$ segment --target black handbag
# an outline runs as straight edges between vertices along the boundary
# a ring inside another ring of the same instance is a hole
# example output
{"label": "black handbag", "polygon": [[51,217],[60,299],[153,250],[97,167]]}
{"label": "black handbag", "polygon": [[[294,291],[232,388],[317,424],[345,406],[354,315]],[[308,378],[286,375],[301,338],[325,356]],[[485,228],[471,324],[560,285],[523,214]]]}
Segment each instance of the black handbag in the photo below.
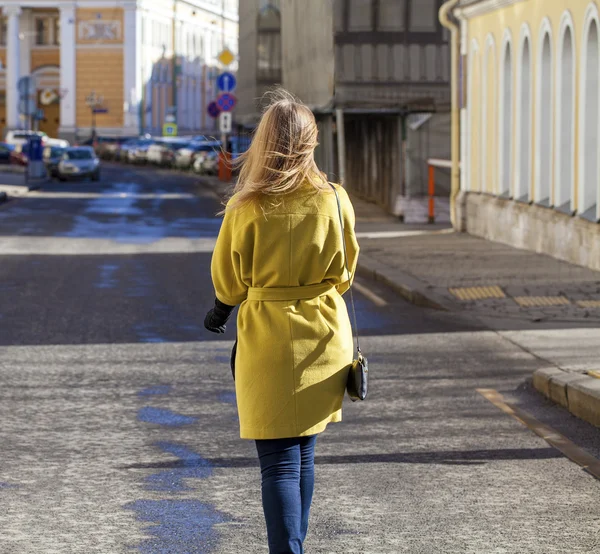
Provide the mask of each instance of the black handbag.
{"label": "black handbag", "polygon": [[345,234],[341,205],[338,193],[334,186],[330,184],[335,194],[337,203],[340,222],[341,226],[345,265],[349,283],[349,289],[353,319],[354,334],[356,339],[356,347],[357,355],[350,366],[346,388],[349,396],[353,402],[359,400],[365,400],[368,390],[368,360],[362,353],[360,347],[356,314],[355,305],[353,297],[351,274],[349,270]]}

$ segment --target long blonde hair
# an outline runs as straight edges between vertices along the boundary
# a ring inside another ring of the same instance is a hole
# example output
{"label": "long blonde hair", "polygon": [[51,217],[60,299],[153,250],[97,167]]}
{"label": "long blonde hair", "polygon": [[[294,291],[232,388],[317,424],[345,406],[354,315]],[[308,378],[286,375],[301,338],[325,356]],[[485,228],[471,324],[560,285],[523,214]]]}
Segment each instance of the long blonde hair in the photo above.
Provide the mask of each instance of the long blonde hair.
{"label": "long blonde hair", "polygon": [[328,186],[327,180],[318,168],[314,159],[314,151],[318,144],[318,130],[314,115],[311,110],[283,89],[271,93],[272,99],[262,117],[254,135],[249,149],[236,160],[235,165],[240,167],[239,177],[233,192],[233,199],[229,204],[227,209],[239,207],[255,200],[267,198],[271,204],[276,205],[281,195],[295,191],[305,183],[311,183],[316,190],[325,190]]}

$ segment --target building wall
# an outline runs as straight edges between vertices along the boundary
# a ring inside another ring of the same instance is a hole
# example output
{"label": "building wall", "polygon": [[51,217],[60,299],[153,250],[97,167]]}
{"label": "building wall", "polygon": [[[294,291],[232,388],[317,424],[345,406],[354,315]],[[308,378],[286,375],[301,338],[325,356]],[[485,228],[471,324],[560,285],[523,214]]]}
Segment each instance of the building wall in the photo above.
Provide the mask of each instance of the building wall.
{"label": "building wall", "polygon": [[[89,128],[91,124],[91,110],[86,104],[86,99],[93,91],[104,98],[103,105],[109,112],[96,115],[96,128],[118,128],[124,125],[123,105],[124,101],[124,52],[123,48],[124,38],[124,17],[123,10],[119,8],[101,9],[77,8],[76,46],[76,125],[80,128]],[[86,29],[98,22],[112,27],[110,33],[99,38]]]}
{"label": "building wall", "polygon": [[[584,30],[587,10],[597,10],[597,3],[586,0],[558,0],[550,3],[539,0],[528,0],[468,20],[468,29],[470,48],[469,58],[471,81],[468,109],[471,120],[471,138],[469,146],[470,190],[497,193],[501,192],[502,185],[497,183],[499,171],[499,133],[488,132],[483,135],[485,123],[491,128],[501,125],[496,104],[491,98],[484,102],[480,77],[485,72],[489,90],[497,90],[501,103],[500,79],[502,71],[503,45],[510,41],[512,52],[512,101],[511,182],[510,196],[517,196],[522,192],[530,199],[537,202],[543,200],[536,191],[535,159],[540,153],[540,138],[536,123],[536,110],[541,109],[536,99],[538,87],[552,87],[552,111],[553,119],[552,132],[556,143],[556,133],[560,130],[557,113],[564,106],[559,106],[558,92],[560,67],[559,52],[561,45],[561,26],[569,26],[572,30],[575,67],[574,72],[574,124],[572,144],[573,188],[568,195],[571,202],[569,210],[580,211],[578,195],[581,184],[579,156],[581,146],[581,96],[585,79],[582,71]],[[528,118],[524,119],[519,106],[523,99],[520,89],[521,45],[525,36],[529,37],[529,46],[532,65],[531,80],[532,103]],[[529,126],[532,162],[530,176],[526,183],[519,183],[522,190],[517,190],[518,164],[520,160],[519,136],[525,125]],[[541,84],[540,71],[541,28],[550,30],[552,53],[552,79]],[[560,204],[556,172],[557,168],[554,163],[550,189],[550,205]]]}
{"label": "building wall", "polygon": [[250,123],[254,121],[258,108],[257,99],[259,95],[257,79],[257,31],[256,27],[259,8],[259,0],[242,0],[240,4],[239,40],[240,44],[240,62],[238,74],[238,95],[239,101],[236,111],[236,119],[241,123]]}
{"label": "building wall", "polygon": [[[470,199],[466,205],[485,204],[486,210],[465,209],[467,229],[479,234],[588,265],[590,256],[580,254],[589,242],[580,237],[591,230],[600,217],[600,98],[598,65],[600,61],[600,21],[597,2],[588,0],[527,0],[484,14],[470,16],[467,7],[468,55],[467,123],[469,135],[462,161],[466,175],[462,188],[473,193],[481,192],[515,200],[504,202]],[[564,223],[573,215],[583,223]],[[554,224],[562,234],[561,240],[550,227]],[[510,214],[491,214],[496,210],[504,210]],[[547,237],[543,241],[534,238],[541,233]],[[522,201],[519,206],[511,207],[515,201]]]}
{"label": "building wall", "polygon": [[335,66],[333,28],[333,0],[304,0],[300,2],[292,0],[282,0],[282,33],[283,79],[284,87],[300,97],[303,102],[316,109],[327,107],[333,101]]}

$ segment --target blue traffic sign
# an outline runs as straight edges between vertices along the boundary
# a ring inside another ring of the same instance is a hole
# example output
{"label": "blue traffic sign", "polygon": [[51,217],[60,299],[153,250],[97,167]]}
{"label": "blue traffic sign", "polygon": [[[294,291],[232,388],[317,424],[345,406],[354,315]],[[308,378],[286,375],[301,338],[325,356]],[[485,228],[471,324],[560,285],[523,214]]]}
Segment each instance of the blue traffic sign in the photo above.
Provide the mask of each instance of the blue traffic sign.
{"label": "blue traffic sign", "polygon": [[232,111],[235,106],[237,101],[236,97],[232,94],[228,93],[222,93],[217,100],[217,104],[221,111],[226,112]]}
{"label": "blue traffic sign", "polygon": [[218,117],[221,112],[221,109],[216,102],[213,101],[208,105],[207,110],[209,116],[214,118]]}
{"label": "blue traffic sign", "polygon": [[217,85],[218,89],[222,91],[227,93],[233,91],[236,87],[237,82],[235,77],[232,73],[228,72],[224,72],[218,76],[217,81]]}

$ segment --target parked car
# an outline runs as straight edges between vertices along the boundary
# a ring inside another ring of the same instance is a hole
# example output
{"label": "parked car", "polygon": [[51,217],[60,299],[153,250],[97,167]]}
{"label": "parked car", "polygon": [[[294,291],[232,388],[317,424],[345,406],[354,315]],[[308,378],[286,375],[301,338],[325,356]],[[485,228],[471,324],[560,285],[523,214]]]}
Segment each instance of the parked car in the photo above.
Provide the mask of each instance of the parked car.
{"label": "parked car", "polygon": [[17,144],[12,144],[12,149],[10,153],[10,163],[21,166],[27,166],[29,160],[28,156],[27,147],[27,143],[19,143]]}
{"label": "parked car", "polygon": [[175,154],[177,150],[187,147],[189,143],[189,141],[181,139],[164,139],[158,140],[148,148],[147,155],[147,162],[163,166],[172,166],[175,161]]}
{"label": "parked car", "polygon": [[148,149],[156,142],[152,139],[139,139],[127,149],[127,161],[131,163],[143,164],[147,162]]}
{"label": "parked car", "polygon": [[176,151],[174,165],[180,169],[189,169],[193,167],[196,159],[199,155],[207,152],[216,151],[220,148],[220,142],[216,141],[205,141],[201,142],[193,142],[188,145],[187,146]]}
{"label": "parked car", "polygon": [[216,150],[212,149],[212,150],[199,153],[196,157],[194,162],[193,169],[196,173],[208,175],[216,175],[218,172],[218,163],[219,155]]}
{"label": "parked car", "polygon": [[52,178],[56,178],[58,175],[58,166],[66,149],[65,147],[57,146],[45,146],[43,152],[43,160],[45,164],[48,175]]}
{"label": "parked car", "polygon": [[92,147],[86,146],[81,147],[72,147],[66,148],[58,165],[57,176],[63,182],[69,178],[84,178],[88,177],[95,181],[100,180],[100,161]]}
{"label": "parked car", "polygon": [[67,140],[54,138],[46,137],[43,141],[44,146],[51,146],[61,148],[66,148],[70,146],[70,144]]}
{"label": "parked car", "polygon": [[43,142],[47,137],[46,133],[37,131],[27,130],[14,130],[12,131],[8,131],[5,138],[5,142],[9,144],[15,145],[22,145],[27,143],[29,139],[32,135],[36,135],[42,137]]}
{"label": "parked car", "polygon": [[0,164],[11,164],[11,154],[14,149],[14,145],[3,142],[0,142]]}

